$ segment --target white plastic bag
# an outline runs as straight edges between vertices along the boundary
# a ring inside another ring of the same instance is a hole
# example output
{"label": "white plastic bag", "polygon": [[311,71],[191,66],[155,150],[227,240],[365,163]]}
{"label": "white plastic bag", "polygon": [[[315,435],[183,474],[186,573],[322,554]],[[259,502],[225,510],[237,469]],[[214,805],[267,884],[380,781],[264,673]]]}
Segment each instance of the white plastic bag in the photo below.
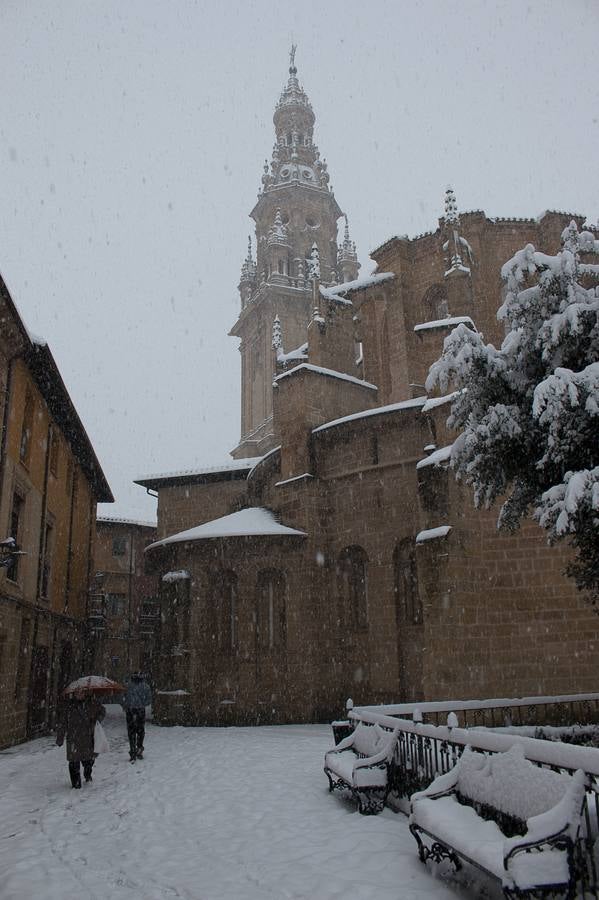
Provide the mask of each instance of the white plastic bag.
{"label": "white plastic bag", "polygon": [[109,752],[109,744],[104,730],[99,722],[96,722],[94,732],[94,753],[98,754]]}

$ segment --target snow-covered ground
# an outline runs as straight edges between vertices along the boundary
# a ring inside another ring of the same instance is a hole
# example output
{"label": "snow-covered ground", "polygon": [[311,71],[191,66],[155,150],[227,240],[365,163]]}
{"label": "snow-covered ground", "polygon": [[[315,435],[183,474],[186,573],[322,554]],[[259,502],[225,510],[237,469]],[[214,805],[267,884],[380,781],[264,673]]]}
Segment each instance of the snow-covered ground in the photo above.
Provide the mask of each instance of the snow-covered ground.
{"label": "snow-covered ground", "polygon": [[361,816],[343,796],[329,795],[322,767],[323,755],[332,743],[330,727],[322,726],[291,726],[248,728],[147,728],[145,760],[129,764],[123,713],[111,706],[105,723],[112,750],[96,760],[93,782],[78,791],[70,788],[64,748],[57,748],[52,738],[44,738],[0,753],[0,893],[2,900],[231,900],[376,900],[444,900],[483,896],[493,900],[502,893],[477,881],[468,888],[466,876],[436,876],[420,863],[404,816],[387,810],[375,817]]}

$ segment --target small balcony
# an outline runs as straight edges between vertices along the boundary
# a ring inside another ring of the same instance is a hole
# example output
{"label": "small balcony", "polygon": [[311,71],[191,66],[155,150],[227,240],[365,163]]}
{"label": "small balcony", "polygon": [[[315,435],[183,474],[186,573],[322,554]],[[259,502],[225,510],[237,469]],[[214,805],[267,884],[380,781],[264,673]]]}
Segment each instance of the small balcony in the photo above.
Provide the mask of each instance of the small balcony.
{"label": "small balcony", "polygon": [[92,633],[97,634],[103,633],[106,628],[106,618],[105,597],[101,594],[92,594],[89,599],[88,614],[88,625]]}
{"label": "small balcony", "polygon": [[160,611],[157,604],[143,604],[139,620],[139,633],[141,638],[151,638],[156,635],[160,621]]}

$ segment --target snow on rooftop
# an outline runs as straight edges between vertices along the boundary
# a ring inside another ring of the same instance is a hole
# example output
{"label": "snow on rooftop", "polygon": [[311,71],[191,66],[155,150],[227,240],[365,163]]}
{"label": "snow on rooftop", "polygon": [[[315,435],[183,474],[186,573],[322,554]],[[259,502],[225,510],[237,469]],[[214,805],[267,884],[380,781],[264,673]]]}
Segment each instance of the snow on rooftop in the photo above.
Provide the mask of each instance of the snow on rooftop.
{"label": "snow on rooftop", "polygon": [[416,544],[420,544],[432,540],[442,538],[447,536],[451,530],[451,526],[447,525],[421,531],[416,537]]}
{"label": "snow on rooftop", "polygon": [[336,426],[352,421],[377,415],[396,412],[401,410],[422,407],[425,403],[427,399],[425,396],[408,400],[359,412],[327,422],[313,429],[313,433],[317,433]]}
{"label": "snow on rooftop", "polygon": [[157,521],[148,521],[119,517],[101,516],[97,516],[96,520],[97,524],[119,524],[155,528],[157,527]]}
{"label": "snow on rooftop", "polygon": [[236,471],[251,468],[262,459],[262,456],[240,459],[232,459],[222,464],[214,466],[199,466],[198,468],[175,471],[144,476],[135,480],[138,482],[173,479],[198,476],[210,474],[217,474],[221,472]]}
{"label": "snow on rooftop", "polygon": [[448,445],[433,452],[428,456],[417,463],[415,468],[420,469],[430,466],[440,466],[449,461],[451,455],[452,445]]}
{"label": "snow on rooftop", "polygon": [[274,384],[291,375],[297,373],[301,370],[307,370],[327,376],[332,377],[351,382],[370,389],[378,390],[377,386],[351,375],[333,370],[309,364],[301,364],[275,377],[272,384]]}
{"label": "snow on rooftop", "polygon": [[472,326],[472,328],[476,330],[473,320],[468,316],[458,316],[456,317],[447,317],[445,318],[418,324],[414,327],[414,331],[418,332],[431,329],[453,327],[463,323]]}
{"label": "snow on rooftop", "polygon": [[270,510],[260,507],[250,507],[205,523],[175,534],[149,545],[147,550],[164,546],[174,543],[187,542],[216,538],[242,536],[304,536],[305,532],[297,530],[281,524]]}

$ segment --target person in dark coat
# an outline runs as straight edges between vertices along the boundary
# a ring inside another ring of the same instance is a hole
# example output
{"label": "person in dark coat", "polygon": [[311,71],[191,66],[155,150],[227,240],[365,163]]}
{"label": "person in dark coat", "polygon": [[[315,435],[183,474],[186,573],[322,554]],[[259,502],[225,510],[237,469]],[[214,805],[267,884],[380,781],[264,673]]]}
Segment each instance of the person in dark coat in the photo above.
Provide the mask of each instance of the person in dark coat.
{"label": "person in dark coat", "polygon": [[61,747],[66,736],[66,752],[72,788],[81,788],[81,781],[80,764],[82,764],[84,777],[86,782],[92,782],[92,769],[95,760],[94,745],[94,731],[96,723],[104,719],[106,712],[104,707],[95,697],[79,691],[69,698],[62,704],[58,714],[56,744]]}
{"label": "person in dark coat", "polygon": [[143,758],[145,731],[145,708],[151,704],[152,700],[151,690],[142,673],[133,673],[127,684],[127,690],[121,703],[126,713],[127,729],[130,748],[130,762]]}

